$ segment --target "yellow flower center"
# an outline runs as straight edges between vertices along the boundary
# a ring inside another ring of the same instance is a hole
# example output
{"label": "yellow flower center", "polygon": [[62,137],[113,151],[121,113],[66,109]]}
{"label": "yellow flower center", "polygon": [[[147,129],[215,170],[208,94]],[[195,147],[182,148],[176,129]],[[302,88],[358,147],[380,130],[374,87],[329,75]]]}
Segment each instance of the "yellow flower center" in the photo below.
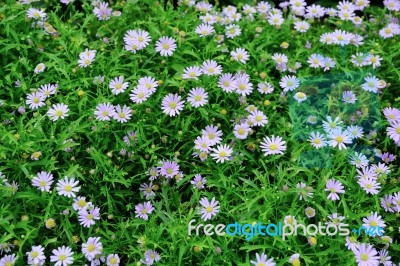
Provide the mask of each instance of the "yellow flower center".
{"label": "yellow flower center", "polygon": [[319,139],[314,139],[314,143],[317,144],[321,144],[321,140]]}
{"label": "yellow flower center", "polygon": [[341,143],[343,142],[343,137],[342,136],[338,136],[335,138],[336,142]]}
{"label": "yellow flower center", "polygon": [[361,258],[362,261],[368,261],[369,257],[368,254],[364,254],[366,253],[362,254],[360,258]]}
{"label": "yellow flower center", "polygon": [[58,261],[62,261],[66,260],[67,256],[66,258],[66,255],[62,254],[63,255],[59,255],[58,259],[60,260]]}
{"label": "yellow flower center", "polygon": [[171,102],[169,105],[169,106],[171,109],[175,109],[177,105],[176,102]]}
{"label": "yellow flower center", "polygon": [[116,84],[115,87],[117,90],[121,89],[122,85],[120,84]]}
{"label": "yellow flower center", "polygon": [[203,98],[199,95],[197,95],[193,98],[197,101],[201,101],[202,99]]}
{"label": "yellow flower center", "polygon": [[376,221],[372,221],[370,224],[371,226],[376,227],[377,227],[378,223]]}
{"label": "yellow flower center", "polygon": [[109,114],[109,112],[107,111],[105,111],[101,114],[104,116],[108,116]]}
{"label": "yellow flower center", "polygon": [[293,259],[292,265],[295,266],[300,266],[301,264],[299,259],[295,259],[294,261]]}
{"label": "yellow flower center", "polygon": [[120,113],[117,115],[121,118],[125,118],[125,114],[121,112],[122,113]]}
{"label": "yellow flower center", "polygon": [[372,188],[372,184],[368,183],[370,184],[366,184],[366,186],[369,190],[370,189]]}
{"label": "yellow flower center", "polygon": [[64,113],[60,110],[57,110],[55,113],[55,114],[57,117],[61,117],[63,114]]}
{"label": "yellow flower center", "polygon": [[91,244],[89,244],[87,248],[87,249],[89,252],[93,252],[95,249],[95,245]]}
{"label": "yellow flower center", "polygon": [[117,263],[117,259],[115,258],[111,258],[109,262],[112,264],[116,264]]}
{"label": "yellow flower center", "polygon": [[78,201],[77,205],[82,208],[86,206],[86,201],[83,199],[82,199]]}
{"label": "yellow flower center", "polygon": [[396,133],[400,134],[400,126],[396,128]]}
{"label": "yellow flower center", "polygon": [[163,45],[163,49],[166,50],[168,50],[170,47],[170,45],[166,43]]}
{"label": "yellow flower center", "polygon": [[238,130],[238,134],[240,135],[244,135],[245,133],[245,129],[241,128]]}
{"label": "yellow flower center", "polygon": [[37,97],[36,96],[33,100],[33,101],[35,104],[39,103],[40,99]]}
{"label": "yellow flower center", "polygon": [[226,157],[226,152],[225,151],[221,151],[220,150],[219,155],[221,158]]}
{"label": "yellow flower center", "polygon": [[207,206],[209,207],[205,207],[207,208],[205,209],[207,213],[211,213],[213,211],[213,207],[211,206]]}
{"label": "yellow flower center", "polygon": [[94,218],[93,214],[88,214],[87,217],[88,220],[92,220]]}
{"label": "yellow flower center", "polygon": [[65,185],[64,190],[68,192],[71,192],[72,190],[72,186],[70,185]]}
{"label": "yellow flower center", "polygon": [[269,149],[273,151],[278,149],[278,146],[275,144],[270,144],[269,148],[271,148]]}

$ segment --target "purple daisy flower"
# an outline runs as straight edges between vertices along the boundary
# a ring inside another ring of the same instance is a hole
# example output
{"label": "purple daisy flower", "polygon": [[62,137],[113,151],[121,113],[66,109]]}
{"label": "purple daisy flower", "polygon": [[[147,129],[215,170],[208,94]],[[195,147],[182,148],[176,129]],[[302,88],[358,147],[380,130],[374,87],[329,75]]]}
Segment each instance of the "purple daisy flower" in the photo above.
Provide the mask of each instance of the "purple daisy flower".
{"label": "purple daisy flower", "polygon": [[210,202],[207,198],[203,197],[200,201],[200,205],[201,204],[203,208],[200,210],[199,214],[203,215],[202,216],[202,219],[205,221],[209,220],[219,212],[220,207],[218,204],[220,203],[214,199],[214,196]]}
{"label": "purple daisy flower", "polygon": [[196,174],[193,180],[189,182],[194,186],[194,187],[200,190],[200,189],[204,189],[204,186],[207,182],[206,178],[203,178],[200,174]]}
{"label": "purple daisy flower", "polygon": [[166,161],[165,161],[161,167],[160,170],[160,174],[166,177],[167,178],[172,178],[176,175],[178,174],[179,170],[179,166],[176,162]]}
{"label": "purple daisy flower", "polygon": [[136,216],[134,216],[142,219],[147,220],[148,220],[148,214],[150,214],[154,211],[154,207],[152,205],[148,200],[147,202],[141,203],[136,206],[135,205],[135,210]]}

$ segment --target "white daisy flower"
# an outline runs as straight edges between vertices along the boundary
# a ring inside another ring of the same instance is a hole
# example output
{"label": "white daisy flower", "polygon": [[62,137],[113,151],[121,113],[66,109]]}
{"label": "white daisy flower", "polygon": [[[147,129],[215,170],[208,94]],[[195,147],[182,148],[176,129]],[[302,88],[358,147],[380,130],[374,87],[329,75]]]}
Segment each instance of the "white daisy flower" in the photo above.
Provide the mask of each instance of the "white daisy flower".
{"label": "white daisy flower", "polygon": [[28,107],[34,110],[46,105],[44,101],[45,101],[45,97],[46,98],[44,94],[40,92],[33,92],[27,96],[26,103],[26,104],[30,106]]}
{"label": "white daisy flower", "polygon": [[120,106],[122,105],[117,105],[115,108],[115,112],[113,118],[118,121],[118,122],[123,123],[127,122],[131,117],[132,113],[132,111],[130,107],[126,105]]}
{"label": "white daisy flower", "polygon": [[73,177],[69,179],[66,175],[64,178],[64,179],[59,180],[57,183],[56,190],[57,190],[59,195],[63,195],[63,196],[75,198],[76,196],[75,192],[79,192],[80,188],[80,186],[78,186],[79,182],[80,181],[75,181],[75,177],[74,179]]}
{"label": "white daisy flower", "polygon": [[233,151],[234,150],[227,145],[218,145],[217,148],[212,149],[213,153],[211,155],[216,161],[218,163],[223,163],[226,161],[227,161],[231,160],[231,156]]}
{"label": "white daisy flower", "polygon": [[124,82],[124,77],[122,76],[115,78],[109,82],[109,87],[114,95],[117,95],[123,92],[128,88],[129,84],[128,82]]}
{"label": "white daisy flower", "polygon": [[238,61],[244,64],[245,64],[248,59],[249,61],[249,54],[245,49],[241,48],[236,48],[233,52],[232,50],[230,54],[235,61]]}
{"label": "white daisy flower", "polygon": [[201,23],[203,24],[198,25],[195,30],[196,33],[199,34],[200,37],[205,37],[210,35],[214,33],[215,31],[213,26],[209,24],[205,23]]}
{"label": "white daisy flower", "polygon": [[98,105],[97,105],[96,109],[94,112],[94,114],[98,120],[103,121],[109,121],[115,114],[115,107],[109,103],[102,103]]}
{"label": "white daisy flower", "polygon": [[74,260],[73,256],[74,252],[71,251],[73,250],[69,247],[62,246],[52,251],[53,255],[49,258],[51,262],[55,262],[55,265],[53,266],[68,266],[73,264]]}
{"label": "white daisy flower", "polygon": [[36,74],[38,74],[44,72],[46,68],[46,65],[44,63],[40,63],[35,67],[34,72]]}
{"label": "white daisy flower", "polygon": [[300,82],[298,78],[297,77],[288,75],[283,77],[282,78],[279,84],[280,84],[281,88],[285,91],[292,91],[299,87],[300,86]]}
{"label": "white daisy flower", "polygon": [[156,51],[160,53],[161,56],[172,56],[173,52],[176,50],[177,46],[175,41],[176,40],[170,37],[162,36],[156,43]]}
{"label": "white daisy flower", "polygon": [[85,257],[90,261],[94,260],[95,259],[97,255],[101,255],[102,254],[103,246],[101,242],[100,241],[101,238],[99,237],[89,237],[87,242],[82,244],[82,252]]}
{"label": "white daisy flower", "polygon": [[36,176],[32,179],[32,185],[36,187],[43,192],[49,192],[51,186],[54,181],[53,180],[53,175],[50,173],[43,171],[36,174],[38,175]]}
{"label": "white daisy flower", "polygon": [[178,94],[174,94],[170,93],[163,98],[162,103],[162,109],[163,113],[167,114],[170,116],[172,116],[179,115],[179,114],[183,109],[184,105],[184,101],[182,99]]}
{"label": "white daisy flower", "polygon": [[204,106],[208,101],[208,94],[205,90],[205,89],[200,87],[198,88],[194,88],[189,91],[189,94],[187,100],[192,106],[196,108],[202,106]]}
{"label": "white daisy flower", "polygon": [[52,121],[56,121],[59,119],[63,119],[68,116],[69,108],[67,107],[69,106],[62,103],[58,104],[53,104],[51,108],[48,110],[47,114]]}

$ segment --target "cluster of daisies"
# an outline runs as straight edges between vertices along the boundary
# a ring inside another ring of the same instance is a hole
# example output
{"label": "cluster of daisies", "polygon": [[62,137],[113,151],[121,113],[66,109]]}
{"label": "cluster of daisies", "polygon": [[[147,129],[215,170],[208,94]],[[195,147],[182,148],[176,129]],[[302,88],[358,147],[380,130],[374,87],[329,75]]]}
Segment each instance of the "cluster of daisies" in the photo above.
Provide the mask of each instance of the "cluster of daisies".
{"label": "cluster of daisies", "polygon": [[[100,219],[100,208],[94,206],[92,202],[86,201],[86,197],[76,196],[80,189],[79,182],[73,178],[65,177],[58,181],[55,188],[58,194],[73,199],[72,205],[72,209],[78,212],[78,219],[81,225],[88,228],[95,224],[95,221]],[[106,259],[103,253],[103,247],[99,237],[89,237],[88,242],[82,244],[82,252],[89,262],[91,266],[101,265],[101,263],[107,263],[107,266],[116,266],[120,264],[120,259],[118,254],[109,254]],[[49,260],[57,265],[72,265],[74,258],[74,253],[70,247],[63,246],[53,250]],[[45,193],[53,191],[51,187],[54,182],[54,176],[48,172],[42,171],[32,178],[32,186]],[[44,247],[40,246],[33,246],[31,251],[27,253],[28,260],[28,265],[37,266],[45,265],[46,258],[44,251]],[[0,260],[0,265],[14,265],[17,260],[16,254],[7,255]],[[50,218],[45,221],[45,228],[52,229],[57,226],[55,219]],[[10,252],[12,245],[8,244],[6,248],[1,248],[5,253]],[[0,171],[0,182],[8,183],[5,177]],[[66,209],[60,214],[68,216],[70,213],[70,209]]]}
{"label": "cluster of daisies", "polygon": [[[81,251],[85,258],[89,261],[91,266],[98,266],[103,264],[101,263],[106,263],[107,266],[116,266],[120,265],[120,259],[118,254],[111,254],[106,257],[103,253],[103,246],[100,241],[100,237],[89,237],[88,241],[82,244]],[[66,246],[62,246],[52,250],[52,254],[50,257],[50,262],[54,263],[55,266],[64,266],[73,265],[74,261],[74,253],[70,247]],[[45,254],[45,248],[40,245],[38,246],[32,246],[30,251],[26,252],[27,260],[27,264],[30,266],[41,266],[45,265],[47,258]],[[6,255],[0,260],[0,265],[5,266],[12,265],[16,265],[18,258],[15,253],[14,254]],[[12,245],[7,244],[7,248],[5,250],[4,246],[1,251],[6,253],[11,251]]]}
{"label": "cluster of daisies", "polygon": [[[37,89],[31,93],[27,95],[25,103],[27,104],[30,109],[35,110],[41,107],[46,106],[47,101],[50,96],[55,95],[58,89],[59,85],[57,84],[46,84]],[[68,116],[69,109],[68,105],[62,103],[54,104],[48,109],[47,114],[49,118],[53,121],[57,121],[59,119],[63,119]],[[20,113],[24,113],[26,111],[23,109],[19,109]],[[50,101],[47,102],[50,103]]]}
{"label": "cluster of daisies", "polygon": [[[149,183],[141,183],[139,190],[146,199],[154,199],[156,195],[155,191],[159,190],[159,185],[155,182],[159,182],[163,179],[168,180],[174,179],[176,182],[180,182],[184,178],[184,173],[181,171],[178,163],[174,161],[165,161],[160,161],[157,166],[154,166],[148,169]],[[219,202],[214,197],[210,200],[204,196],[199,202],[201,206],[198,212],[204,221],[210,220],[213,217],[219,212]],[[146,220],[149,220],[149,215],[155,210],[150,200],[135,206],[136,217]],[[193,179],[189,182],[193,185],[193,188],[200,190],[204,189],[207,182],[206,178],[199,174],[195,174]],[[210,131],[214,127],[210,126],[206,130]],[[216,136],[215,138],[220,138]]]}
{"label": "cluster of daisies", "polygon": [[[260,1],[254,6],[244,4],[241,10],[233,6],[226,6],[218,13],[208,1],[180,0],[178,4],[193,7],[199,15],[199,23],[191,28],[202,39],[214,38],[216,45],[220,46],[241,37],[245,31],[242,27],[244,20],[252,24],[257,18],[267,22],[269,26],[278,30],[286,23],[305,39],[315,21],[329,17],[352,23],[358,34],[339,29],[321,34],[317,45],[362,47],[365,41],[361,33],[366,33],[363,18],[359,16],[370,4],[369,0],[340,1],[335,8],[326,8],[315,4],[307,6],[306,0],[293,0],[280,2],[279,9],[264,1]],[[246,102],[256,88],[262,96],[274,92],[273,81],[260,74],[263,80],[256,85],[253,78],[243,69],[252,60],[258,60],[258,55],[251,54],[250,48],[234,47],[222,50],[229,53],[233,65],[239,65],[237,72],[226,73],[217,58],[205,57],[204,62],[191,62],[184,67],[181,78],[187,83],[200,80],[202,76],[213,77],[217,87],[225,93],[236,93],[241,104]],[[246,114],[231,122],[232,138],[227,137],[223,141],[223,132],[219,126],[211,124],[205,127],[194,141],[193,156],[204,162],[210,156],[217,164],[232,161],[237,154],[234,142],[246,140],[269,124],[268,116],[253,104],[246,107]],[[356,125],[345,125],[344,118],[327,116],[320,126],[317,116],[309,116],[306,121],[314,129],[305,138],[314,149],[332,147],[341,150],[349,148],[364,138],[371,141],[374,131],[367,135],[363,127]],[[393,154],[376,151],[374,155],[381,161],[373,163],[367,152],[350,152],[349,163],[355,167],[354,181],[369,195],[378,195],[391,170],[390,165],[397,157]],[[162,161],[148,170],[149,182],[140,184],[139,190],[145,199],[135,206],[135,217],[147,221],[159,205],[153,202],[161,180],[180,182],[185,175],[175,159]],[[71,209],[77,212],[80,225],[86,228],[93,226],[100,218],[100,209],[78,194],[80,190],[79,181],[68,176],[57,181],[55,188],[59,196],[71,198],[71,207],[60,214],[69,216]],[[154,44],[155,56],[172,57],[180,48],[175,38],[167,35],[158,36],[155,42],[149,32],[143,29],[129,29],[123,37],[123,49],[129,53],[136,54]],[[296,74],[303,66],[301,62],[295,61],[283,52],[277,52],[268,57],[282,76],[277,83],[282,90],[281,96],[293,91],[293,98],[299,103],[307,101],[309,96],[302,92],[302,81]],[[109,77],[108,89],[116,99],[130,89],[129,99],[134,104],[141,104],[150,99],[162,83],[151,76],[140,77],[131,89],[131,78],[122,76]],[[170,93],[164,96],[160,104],[163,113],[171,117],[179,116],[187,103],[193,108],[206,107],[211,96],[210,86],[204,84],[190,87],[184,95]],[[393,265],[387,250],[392,241],[391,237],[379,235],[381,243],[386,244],[385,248],[379,251],[369,243],[360,243],[355,236],[346,237],[346,247],[354,253],[356,262],[360,265]],[[105,255],[100,237],[90,237],[82,246],[81,252],[91,265],[120,265],[119,254]],[[121,123],[127,123],[134,113],[131,107],[125,104],[114,105],[104,100],[95,107],[94,116],[99,121],[115,120]],[[58,83],[42,85],[27,95],[25,103],[32,111],[51,104],[49,97],[60,91]],[[288,149],[282,136],[270,135],[263,137],[258,146],[265,156],[282,155]],[[383,110],[388,125],[386,130],[389,138],[400,147],[400,109],[389,107]],[[49,22],[45,9],[27,8],[26,15],[32,22],[32,26],[43,29],[45,33],[54,36],[60,34]],[[383,59],[373,51],[354,53],[349,60],[356,68],[366,67],[379,68]],[[305,60],[311,69],[328,71],[337,67],[340,62],[322,54],[314,52]],[[219,201],[215,198],[201,197],[198,213],[204,221],[212,220],[220,211]],[[73,265],[75,252],[69,246],[61,246],[52,250],[49,262],[64,266]],[[384,26],[375,34],[384,39],[393,38],[400,35],[399,19],[389,14],[380,23]],[[119,11],[113,10],[107,2],[93,0],[91,3],[96,20],[105,21],[123,14]],[[53,192],[54,177],[50,172],[42,171],[31,179],[32,186],[44,193]],[[328,200],[339,201],[346,191],[344,184],[338,179],[332,178],[326,181],[325,190]],[[365,92],[378,94],[387,86],[386,82],[371,74],[365,77],[360,87]],[[393,192],[380,198],[381,207],[388,213],[400,213],[400,192]],[[34,246],[26,253],[28,265],[44,265],[47,261],[44,246]],[[46,115],[53,121],[66,118],[69,114],[69,106],[63,103],[51,105]],[[97,51],[87,48],[79,54],[77,64],[84,72],[95,61]],[[18,259],[16,254],[8,254],[14,246],[4,242],[0,247],[1,254],[6,253],[0,260],[0,266],[16,265]],[[375,227],[386,228],[386,222],[376,211],[363,219],[363,227],[368,228]],[[300,181],[295,187],[300,200],[309,201],[314,195],[312,186]],[[141,264],[151,265],[160,260],[161,256],[157,251],[146,249]],[[254,265],[276,265],[273,258],[263,253],[257,253],[254,260],[249,261]],[[357,104],[359,95],[349,89],[341,93],[341,101],[348,105]],[[196,173],[190,183],[196,190],[206,190],[207,179]],[[0,185],[16,193],[19,186],[14,180],[11,184],[0,171]],[[400,12],[400,0],[383,0],[384,7],[391,12]],[[128,130],[122,139],[128,147],[132,147],[137,138],[137,132]],[[346,218],[336,213],[328,216],[328,224],[340,225]],[[300,254],[295,253],[287,261],[293,265],[300,265]],[[34,74],[38,75],[48,69],[42,61],[34,69]],[[316,210],[308,205],[304,212],[307,218],[315,217]],[[45,220],[45,228],[50,229],[57,227],[55,218]],[[105,76],[96,76],[92,83],[99,85],[105,81]],[[284,218],[285,223],[293,224],[296,220],[294,216],[289,215]],[[31,155],[31,160],[39,160],[41,153],[37,152]],[[122,149],[119,154],[133,156],[133,152]],[[311,236],[308,240],[310,245],[316,245],[317,239]],[[21,4],[31,4],[37,0],[20,0]],[[309,51],[314,44],[307,41],[304,47]],[[263,27],[256,27],[256,38],[263,31]],[[283,50],[288,49],[290,43],[284,42],[280,46]],[[363,115],[359,114],[349,120],[354,123]],[[59,0],[63,4],[70,4],[75,0]],[[180,38],[184,38],[187,33],[178,30]],[[63,144],[70,145],[74,141],[68,138]],[[21,114],[25,113],[24,106],[17,109]],[[370,17],[370,23],[377,23],[376,18]],[[65,152],[73,151],[71,147],[66,147]],[[282,190],[289,191],[287,185]]]}
{"label": "cluster of daisies", "polygon": [[[109,103],[99,103],[94,112],[96,119],[103,121],[109,121],[112,119],[116,120],[121,123],[124,123],[131,119],[133,113],[131,108],[127,105],[119,105],[119,104],[115,106]],[[132,89],[130,96],[131,102],[138,104],[142,103],[148,99],[152,94],[156,92],[158,85],[158,83],[153,77],[147,76],[139,79],[136,87]],[[125,81],[125,79],[122,75],[113,79],[109,83],[109,87],[113,95],[117,95],[126,91],[129,86],[129,83]],[[98,84],[102,83],[104,81],[104,77],[98,77],[94,82]]]}
{"label": "cluster of daisies", "polygon": [[[213,125],[210,125],[201,131],[201,135],[196,138],[194,142],[194,148],[195,150],[194,155],[202,161],[206,160],[209,154],[218,163],[223,163],[232,160],[234,151],[231,144],[221,144],[223,132],[218,127]],[[233,134],[239,140],[245,140],[249,135],[254,133],[254,127],[262,127],[268,124],[268,120],[267,116],[253,105],[246,108],[249,113],[247,117],[242,119],[234,125]],[[276,154],[282,154],[286,149],[286,142],[281,137],[272,135],[264,138],[260,145],[262,152],[263,150],[265,156]]]}
{"label": "cluster of daisies", "polygon": [[[128,30],[123,39],[124,39],[125,49],[130,52],[135,53],[146,48],[150,44],[151,40],[150,34],[147,31],[140,29],[136,30]],[[161,56],[172,56],[177,47],[176,41],[173,37],[164,36],[159,38],[156,42],[155,46],[155,50],[160,53]]]}

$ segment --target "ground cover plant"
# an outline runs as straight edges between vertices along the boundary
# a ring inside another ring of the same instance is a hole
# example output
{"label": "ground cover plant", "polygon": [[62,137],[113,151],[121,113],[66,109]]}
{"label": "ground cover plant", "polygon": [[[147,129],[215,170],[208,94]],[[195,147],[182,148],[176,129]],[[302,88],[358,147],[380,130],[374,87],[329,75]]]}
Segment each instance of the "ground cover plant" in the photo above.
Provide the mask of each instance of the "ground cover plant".
{"label": "ground cover plant", "polygon": [[332,265],[400,265],[400,172],[399,167],[400,133],[400,29],[399,22],[400,0],[386,0],[376,7],[366,0],[320,2],[308,5],[302,0],[292,0],[278,4],[260,1],[236,1],[234,6],[203,1],[185,0],[175,3],[150,0],[108,1],[14,1],[8,0],[0,2],[0,160],[0,266],[21,265]]}

